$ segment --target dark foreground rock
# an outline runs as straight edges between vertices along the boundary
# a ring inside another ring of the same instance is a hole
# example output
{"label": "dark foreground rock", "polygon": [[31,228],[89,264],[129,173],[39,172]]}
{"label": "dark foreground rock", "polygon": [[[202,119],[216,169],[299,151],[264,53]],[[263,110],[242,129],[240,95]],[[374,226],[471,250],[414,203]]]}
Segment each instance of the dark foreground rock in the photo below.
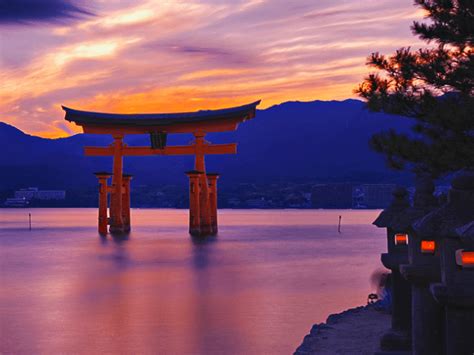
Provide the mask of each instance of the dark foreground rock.
{"label": "dark foreground rock", "polygon": [[335,314],[331,315],[327,318],[326,323],[319,324],[315,324],[308,335],[306,335],[302,343],[295,352],[296,355],[317,354],[368,354],[372,355],[380,349],[380,339],[385,332],[390,329],[391,323],[391,318],[389,314],[382,310],[376,305],[363,306],[347,310],[339,314]]}

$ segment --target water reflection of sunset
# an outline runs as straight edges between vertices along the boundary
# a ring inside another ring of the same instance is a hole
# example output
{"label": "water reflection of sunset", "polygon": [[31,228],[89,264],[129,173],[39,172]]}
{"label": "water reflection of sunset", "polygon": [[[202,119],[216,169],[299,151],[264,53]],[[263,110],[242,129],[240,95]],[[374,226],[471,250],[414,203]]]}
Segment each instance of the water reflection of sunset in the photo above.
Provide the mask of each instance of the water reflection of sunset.
{"label": "water reflection of sunset", "polygon": [[[1,323],[4,342],[0,345],[0,352],[47,353],[96,352],[98,348],[104,353],[146,353],[155,348],[170,353],[221,353],[223,348],[228,353],[288,353],[293,351],[310,325],[324,320],[327,314],[363,303],[371,290],[368,276],[379,265],[377,254],[384,244],[384,233],[365,222],[376,217],[377,211],[286,211],[283,219],[280,211],[222,211],[219,237],[202,241],[189,239],[186,222],[187,210],[133,210],[134,229],[128,240],[98,237],[94,225],[86,228],[96,211],[92,209],[63,209],[59,215],[55,209],[35,209],[34,214],[34,227],[31,232],[24,228],[24,218],[14,210],[7,210],[1,216],[0,247],[2,251],[1,302],[8,305]],[[337,219],[341,212],[344,217],[343,234],[335,234]],[[238,227],[243,219],[248,222],[248,227]],[[30,250],[25,254],[23,247],[26,243]],[[352,247],[347,249],[349,239]]]}

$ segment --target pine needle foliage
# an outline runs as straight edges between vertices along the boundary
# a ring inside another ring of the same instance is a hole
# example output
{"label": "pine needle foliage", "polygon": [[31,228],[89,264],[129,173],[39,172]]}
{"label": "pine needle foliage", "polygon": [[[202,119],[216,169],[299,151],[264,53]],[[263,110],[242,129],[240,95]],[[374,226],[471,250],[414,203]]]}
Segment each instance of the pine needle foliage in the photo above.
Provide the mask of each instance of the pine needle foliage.
{"label": "pine needle foliage", "polygon": [[427,43],[427,47],[415,50],[409,47],[400,48],[392,55],[383,55],[377,52],[373,53],[368,57],[367,65],[376,70],[365,78],[355,91],[359,96],[365,100],[370,110],[404,116],[414,119],[413,134],[399,133],[391,130],[375,134],[370,141],[371,148],[384,155],[390,167],[400,170],[409,170],[418,174],[429,174],[433,179],[461,169],[474,167],[474,54],[473,50],[474,32],[474,0],[416,0],[414,5],[422,8],[426,14],[426,19],[422,22],[415,21],[411,27],[413,34]]}

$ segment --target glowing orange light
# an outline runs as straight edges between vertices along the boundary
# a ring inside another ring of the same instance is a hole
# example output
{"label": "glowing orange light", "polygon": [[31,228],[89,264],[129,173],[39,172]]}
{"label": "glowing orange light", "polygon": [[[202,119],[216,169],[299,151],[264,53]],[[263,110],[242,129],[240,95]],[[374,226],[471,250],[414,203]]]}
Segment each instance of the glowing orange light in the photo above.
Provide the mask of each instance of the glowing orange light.
{"label": "glowing orange light", "polygon": [[422,240],[421,243],[421,252],[427,254],[434,254],[436,247],[436,242],[432,240]]}
{"label": "glowing orange light", "polygon": [[456,261],[457,265],[467,268],[474,268],[474,251],[460,249],[456,251]]}
{"label": "glowing orange light", "polygon": [[407,234],[397,233],[395,236],[394,241],[395,239],[395,245],[407,245],[408,243],[408,236]]}

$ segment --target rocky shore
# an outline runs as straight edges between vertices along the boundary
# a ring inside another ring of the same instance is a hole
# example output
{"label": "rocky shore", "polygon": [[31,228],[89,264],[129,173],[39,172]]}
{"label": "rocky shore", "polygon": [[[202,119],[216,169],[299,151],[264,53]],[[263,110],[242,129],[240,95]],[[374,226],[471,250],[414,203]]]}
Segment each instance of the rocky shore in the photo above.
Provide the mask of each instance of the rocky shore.
{"label": "rocky shore", "polygon": [[295,351],[295,355],[322,354],[368,354],[372,355],[381,348],[379,346],[381,337],[390,327],[391,321],[390,314],[380,308],[377,304],[363,306],[347,310],[341,313],[330,315],[324,324],[315,324],[308,335],[306,335],[302,343]]}

